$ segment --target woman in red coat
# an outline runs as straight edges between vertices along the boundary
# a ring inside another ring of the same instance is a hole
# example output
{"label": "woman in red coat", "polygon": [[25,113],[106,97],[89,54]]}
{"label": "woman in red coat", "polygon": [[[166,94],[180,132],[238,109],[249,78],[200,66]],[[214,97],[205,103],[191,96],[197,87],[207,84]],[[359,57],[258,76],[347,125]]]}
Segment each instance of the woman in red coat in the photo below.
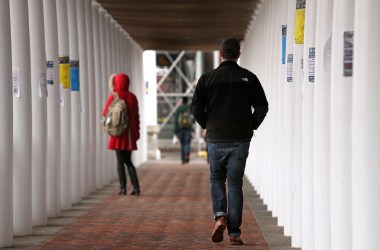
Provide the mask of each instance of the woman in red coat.
{"label": "woman in red coat", "polygon": [[140,137],[139,130],[139,117],[138,102],[136,97],[133,93],[129,91],[129,77],[125,74],[120,73],[111,75],[109,82],[111,92],[103,110],[103,115],[105,117],[108,107],[114,99],[113,92],[116,92],[119,97],[124,100],[127,106],[128,120],[128,127],[120,136],[110,136],[109,138],[108,149],[115,150],[117,158],[118,164],[117,168],[120,185],[120,190],[119,195],[126,195],[126,174],[124,164],[127,166],[127,169],[134,189],[131,193],[131,195],[140,195],[140,188],[135,166],[133,164],[131,160],[131,155],[133,150],[137,150],[137,141]]}

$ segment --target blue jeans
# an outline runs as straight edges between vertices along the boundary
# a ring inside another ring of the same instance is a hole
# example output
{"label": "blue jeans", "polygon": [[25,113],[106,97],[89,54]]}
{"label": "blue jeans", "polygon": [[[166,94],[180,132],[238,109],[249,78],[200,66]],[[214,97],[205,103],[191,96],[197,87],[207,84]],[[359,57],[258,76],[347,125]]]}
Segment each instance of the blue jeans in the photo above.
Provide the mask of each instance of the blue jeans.
{"label": "blue jeans", "polygon": [[[249,151],[250,143],[208,143],[208,152],[210,164],[210,187],[213,211],[215,219],[223,215],[227,220],[227,227],[229,236],[240,236],[241,232],[240,228],[242,221],[243,199],[243,192],[242,190],[245,167]],[[228,201],[227,203],[226,188],[226,178],[228,181]]]}
{"label": "blue jeans", "polygon": [[185,162],[186,160],[186,156],[188,156],[189,158],[191,146],[191,130],[186,130],[182,129],[177,135],[181,144],[181,158],[182,162]]}

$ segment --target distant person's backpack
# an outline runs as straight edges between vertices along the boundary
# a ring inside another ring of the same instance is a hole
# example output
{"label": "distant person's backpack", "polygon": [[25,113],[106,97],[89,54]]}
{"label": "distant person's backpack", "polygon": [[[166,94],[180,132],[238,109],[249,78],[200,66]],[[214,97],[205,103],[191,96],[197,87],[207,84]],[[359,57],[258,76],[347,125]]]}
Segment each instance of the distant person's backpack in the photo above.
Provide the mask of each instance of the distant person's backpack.
{"label": "distant person's backpack", "polygon": [[110,104],[107,109],[106,115],[103,119],[102,124],[103,122],[103,128],[106,133],[111,136],[117,136],[122,134],[128,126],[128,119],[127,106],[124,100],[120,98],[119,97],[115,91],[113,94],[114,95],[114,99]]}
{"label": "distant person's backpack", "polygon": [[179,127],[182,129],[188,129],[192,127],[192,121],[191,123],[192,117],[188,109],[187,107],[187,109],[180,113],[179,114],[178,119]]}

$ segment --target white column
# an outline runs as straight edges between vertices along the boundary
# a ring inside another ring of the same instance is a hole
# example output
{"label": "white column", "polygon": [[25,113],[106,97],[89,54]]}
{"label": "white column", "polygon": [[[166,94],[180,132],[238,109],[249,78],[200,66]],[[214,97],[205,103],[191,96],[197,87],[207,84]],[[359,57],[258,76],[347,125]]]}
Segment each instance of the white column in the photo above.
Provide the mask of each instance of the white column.
{"label": "white column", "polygon": [[87,43],[86,34],[85,11],[85,1],[75,1],[76,3],[78,26],[78,44],[79,48],[80,74],[80,103],[81,107],[80,120],[80,133],[81,137],[80,152],[80,192],[78,191],[80,194],[80,197],[84,197],[88,194],[87,189],[88,184],[89,180],[88,161],[91,156],[91,152],[89,150],[89,140],[90,136],[89,131],[89,110],[88,99],[89,95],[88,80],[88,72],[87,49],[86,50]]}
{"label": "white column", "polygon": [[143,55],[144,67],[144,82],[148,84],[148,90],[147,98],[145,98],[145,105],[149,110],[149,112],[146,112],[144,119],[148,125],[155,126],[157,125],[157,81],[156,56],[156,52],[151,50],[146,50]]}
{"label": "white column", "polygon": [[[101,121],[102,117],[101,113],[107,97],[105,91],[105,85],[108,86],[108,70],[107,65],[108,61],[107,52],[106,23],[106,13],[104,9],[100,7],[99,12],[99,27],[100,41],[101,63],[101,68],[102,76],[100,79],[99,92],[100,96],[99,103],[100,107],[98,113],[99,111],[99,116],[98,120]],[[102,186],[107,185],[107,170],[108,166],[106,166],[107,162],[106,160],[108,156],[106,146],[106,138],[105,134],[102,130],[99,138],[101,138],[100,144],[101,148],[101,180]]]}
{"label": "white column", "polygon": [[88,140],[89,145],[88,152],[88,176],[89,180],[87,190],[88,194],[96,189],[96,162],[95,164],[96,155],[95,151],[96,147],[96,127],[100,125],[96,122],[95,115],[96,110],[95,109],[96,105],[95,100],[95,73],[94,50],[93,27],[93,19],[92,13],[91,0],[85,0],[86,23],[87,55],[87,60],[88,66],[87,70],[88,74],[88,98],[89,120],[89,136]]}
{"label": "white column", "polygon": [[304,36],[303,32],[305,11],[305,1],[297,0],[293,6],[296,12],[295,24],[295,29],[290,32],[295,32],[293,41],[294,47],[294,55],[293,59],[294,73],[294,123],[293,130],[294,128],[293,147],[293,168],[292,175],[293,173],[292,182],[292,247],[301,247],[302,241],[302,216],[298,216],[302,213],[302,92],[303,70]]}
{"label": "white column", "polygon": [[31,63],[31,84],[32,106],[32,192],[32,222],[34,226],[41,225],[46,225],[47,221],[47,214],[46,169],[47,132],[47,112],[46,99],[47,95],[46,76],[46,60],[44,27],[43,10],[42,0],[28,0],[29,19]]}
{"label": "white column", "polygon": [[285,99],[286,69],[286,40],[287,35],[281,32],[287,32],[287,16],[288,0],[282,0],[280,5],[281,10],[280,17],[281,26],[277,27],[277,32],[281,37],[281,50],[280,54],[281,58],[281,64],[279,73],[278,78],[278,93],[277,97],[278,101],[277,109],[278,115],[278,154],[277,158],[278,172],[278,196],[279,198],[278,225],[284,226],[285,220],[285,168],[284,159],[285,155],[284,151],[285,147],[285,140],[284,142],[285,134],[284,122],[285,120],[285,107],[284,109]]}
{"label": "white column", "polygon": [[95,119],[97,126],[95,127],[96,131],[96,162],[95,160],[96,166],[96,187],[100,189],[103,185],[102,180],[102,154],[103,150],[102,146],[103,144],[102,139],[102,135],[103,131],[100,123],[101,119],[101,114],[103,106],[100,89],[100,86],[102,81],[102,77],[101,62],[102,60],[100,44],[100,24],[101,16],[99,10],[99,5],[93,2],[92,9],[93,30],[94,40],[94,51],[95,73],[95,86],[94,86],[96,94],[95,101],[96,106],[95,109]]}
{"label": "white column", "polygon": [[[104,105],[106,101],[109,94],[108,79],[111,74],[115,70],[113,62],[113,57],[114,43],[113,45],[114,38],[113,25],[111,21],[111,17],[106,11],[105,16],[105,21],[104,25],[105,31],[104,29],[105,39],[106,67],[104,67],[105,71],[105,78],[101,85],[103,92],[103,100],[102,104]],[[112,169],[111,159],[111,153],[112,151],[108,151],[107,148],[108,137],[104,132],[103,134],[104,144],[103,148],[105,155],[103,163],[103,171],[105,179],[104,180],[104,184],[108,184],[111,179],[111,174],[115,172],[114,168]],[[112,157],[115,158],[115,154]]]}
{"label": "white column", "polygon": [[0,58],[0,86],[2,90],[0,93],[0,118],[0,135],[2,139],[0,141],[0,226],[0,248],[5,247],[11,247],[13,240],[13,230],[12,211],[13,207],[12,194],[12,172],[13,132],[13,112],[12,114],[13,106],[11,83],[12,81],[12,66],[11,43],[10,20],[9,1],[0,1],[0,54],[2,55]]}
{"label": "white column", "polygon": [[[273,54],[271,59],[274,71],[273,70],[272,83],[272,96],[273,100],[271,106],[278,107],[278,97],[279,85],[283,83],[279,81],[279,75],[281,64],[281,20],[282,4],[276,1],[273,7],[273,11],[272,15],[274,19],[273,25],[271,27],[271,31],[273,38]],[[272,188],[273,196],[273,217],[278,217],[279,213],[279,192],[278,194],[279,186],[279,166],[278,157],[279,147],[278,124],[279,126],[278,119],[279,114],[277,108],[271,108],[271,113],[273,113],[272,134],[272,145],[274,145],[272,155],[273,159],[272,160],[272,176],[273,174],[272,180],[273,190]]]}
{"label": "white column", "polygon": [[354,11],[354,0],[334,0],[332,43],[331,97],[331,167],[330,172],[331,196],[330,200],[331,204],[331,249],[343,249],[348,250],[352,249],[351,190],[351,140],[352,96],[352,71],[346,70],[344,68],[351,65],[344,64],[345,57],[349,56],[352,64],[352,48],[347,48],[348,44],[353,41]]}
{"label": "white column", "polygon": [[116,72],[119,72],[116,65],[117,43],[116,22],[111,16],[107,14],[106,22],[106,26],[109,27],[105,30],[108,30],[109,47],[109,57],[110,62],[108,66],[109,66],[109,74]]}
{"label": "white column", "polygon": [[79,59],[78,38],[77,16],[76,11],[76,0],[67,0],[68,22],[69,51],[70,57],[70,68],[71,90],[71,163],[71,173],[72,187],[71,189],[72,203],[78,203],[80,200],[80,193],[81,167],[80,163],[81,141],[81,129],[80,122],[81,110],[80,87],[79,71],[80,65]]}
{"label": "white column", "polygon": [[284,140],[284,154],[284,163],[285,203],[284,234],[291,237],[292,231],[292,189],[294,165],[294,146],[293,142],[295,134],[294,122],[295,120],[295,94],[294,71],[294,33],[295,7],[296,1],[292,0],[288,2],[287,30],[286,61],[286,75],[284,104],[284,127],[285,131]]}
{"label": "white column", "polygon": [[71,142],[71,104],[70,81],[69,58],[68,24],[67,5],[67,0],[57,0],[56,4],[57,10],[58,40],[59,44],[60,70],[60,83],[61,91],[60,89],[61,107],[61,164],[60,168],[61,182],[61,209],[70,209],[72,201],[71,194]]}
{"label": "white column", "polygon": [[29,36],[28,13],[27,0],[11,0],[10,5],[11,31],[12,47],[12,63],[14,79],[14,85],[19,87],[14,87],[13,110],[13,167],[13,225],[14,235],[20,236],[25,235],[30,235],[32,232],[32,176],[31,163],[32,139],[31,92],[30,49]]}
{"label": "white column", "polygon": [[355,4],[354,58],[353,99],[352,105],[353,109],[352,118],[352,199],[352,220],[353,249],[379,249],[379,244],[380,204],[379,199],[380,181],[380,155],[379,151],[380,145],[380,119],[379,115],[380,95],[380,88],[378,76],[380,65],[379,57],[380,53],[379,45],[380,37],[380,18],[379,14],[380,6],[380,2],[376,0],[357,0]]}
{"label": "white column", "polygon": [[[275,17],[273,11],[275,3],[274,1],[268,1],[266,9],[267,9],[266,15],[267,23],[266,29],[268,30],[267,35],[265,42],[267,45],[265,60],[265,77],[264,79],[266,95],[269,103],[274,103],[273,90],[274,85],[273,82],[273,67],[274,45],[273,40],[274,36],[274,32],[270,32],[273,25],[274,27],[274,21]],[[274,151],[271,147],[273,140],[274,112],[272,112],[267,114],[265,121],[266,126],[262,126],[265,130],[266,143],[265,144],[265,156],[266,160],[264,165],[266,173],[266,199],[269,211],[273,211],[274,203],[274,185],[273,181],[274,175],[273,155]],[[273,49],[268,49],[270,47]]]}
{"label": "white column", "polygon": [[314,165],[314,209],[315,249],[321,249],[326,250],[330,249],[330,196],[330,94],[331,60],[331,41],[332,21],[333,1],[327,0],[321,0],[317,2],[316,51],[316,67],[314,105]]}
{"label": "white column", "polygon": [[47,87],[48,91],[47,106],[47,167],[46,171],[47,179],[47,217],[56,217],[60,212],[60,197],[61,193],[60,188],[60,156],[61,142],[60,119],[60,100],[59,67],[58,42],[57,23],[56,1],[44,0],[43,3],[45,38],[46,54],[47,70]]}
{"label": "white column", "polygon": [[303,91],[302,124],[302,248],[305,250],[310,250],[314,249],[314,203],[313,158],[313,127],[314,105],[315,56],[315,39],[316,17],[316,0],[307,0],[306,5],[304,55],[304,68]]}

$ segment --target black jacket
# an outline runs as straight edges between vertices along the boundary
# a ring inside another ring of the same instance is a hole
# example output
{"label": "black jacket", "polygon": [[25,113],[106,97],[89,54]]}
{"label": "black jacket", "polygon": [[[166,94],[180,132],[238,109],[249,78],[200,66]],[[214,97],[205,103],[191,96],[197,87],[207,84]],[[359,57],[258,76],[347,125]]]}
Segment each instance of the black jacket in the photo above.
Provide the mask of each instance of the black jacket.
{"label": "black jacket", "polygon": [[250,142],[254,131],[258,128],[264,119],[268,110],[268,103],[264,91],[258,78],[251,72],[241,67],[234,61],[225,61],[220,64],[218,68],[205,73],[200,78],[197,84],[191,105],[191,110],[195,119],[203,129],[207,129],[206,136],[208,142]]}

